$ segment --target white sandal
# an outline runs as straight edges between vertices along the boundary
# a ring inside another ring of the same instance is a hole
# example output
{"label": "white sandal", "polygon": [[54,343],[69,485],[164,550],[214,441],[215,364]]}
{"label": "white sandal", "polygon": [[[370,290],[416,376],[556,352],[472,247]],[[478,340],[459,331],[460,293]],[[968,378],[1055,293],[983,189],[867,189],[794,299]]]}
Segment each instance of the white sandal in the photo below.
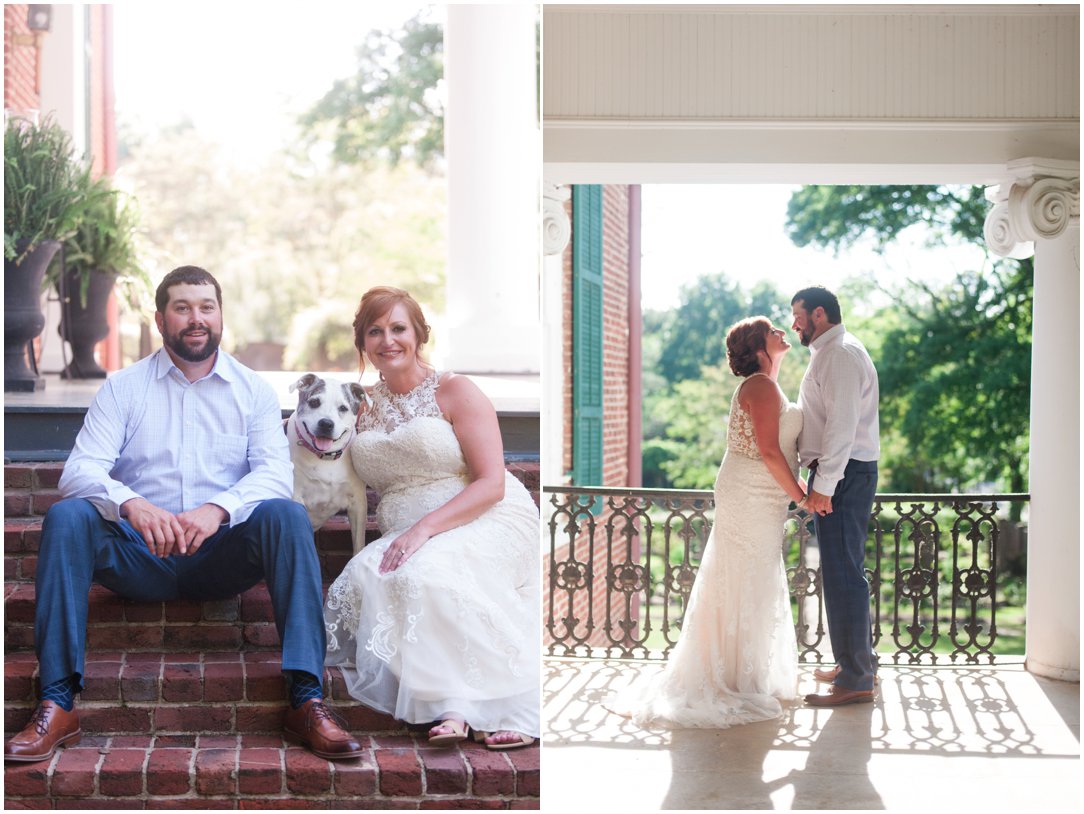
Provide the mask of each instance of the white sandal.
{"label": "white sandal", "polygon": [[526,747],[535,744],[536,738],[510,730],[506,730],[517,736],[517,740],[498,743],[490,743],[487,739],[496,733],[476,731],[474,735],[474,741],[483,743],[488,750],[501,751]]}
{"label": "white sandal", "polygon": [[[440,745],[457,743],[467,739],[469,727],[464,721],[448,718],[431,728],[429,731],[428,743],[435,745]],[[432,734],[434,729],[445,728],[452,730],[449,732]]]}

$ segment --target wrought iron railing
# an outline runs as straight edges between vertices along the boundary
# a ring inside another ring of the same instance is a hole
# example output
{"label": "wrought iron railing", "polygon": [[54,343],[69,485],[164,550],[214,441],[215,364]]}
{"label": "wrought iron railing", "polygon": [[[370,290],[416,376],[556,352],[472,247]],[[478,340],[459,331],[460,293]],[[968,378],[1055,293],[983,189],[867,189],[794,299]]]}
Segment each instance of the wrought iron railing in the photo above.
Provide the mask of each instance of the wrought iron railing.
{"label": "wrought iron railing", "polygon": [[[684,611],[713,518],[714,502],[710,491],[569,487],[543,487],[543,513],[548,512],[549,553],[546,622],[549,655],[665,659],[676,644]],[[1028,494],[878,494],[872,510],[866,560],[870,591],[873,641],[880,657],[898,663],[995,663],[993,647],[997,637],[999,538],[1012,504],[1028,504]],[[800,661],[824,662],[829,647],[821,588],[818,551],[810,517],[803,511],[790,509],[782,542],[793,606]]]}

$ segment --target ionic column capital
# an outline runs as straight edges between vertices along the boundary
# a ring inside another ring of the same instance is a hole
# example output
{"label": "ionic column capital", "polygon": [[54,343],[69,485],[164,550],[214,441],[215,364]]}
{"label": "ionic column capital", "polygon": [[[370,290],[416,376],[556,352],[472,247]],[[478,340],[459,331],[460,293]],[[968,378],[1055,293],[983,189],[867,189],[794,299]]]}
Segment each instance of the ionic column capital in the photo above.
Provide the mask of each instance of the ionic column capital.
{"label": "ionic column capital", "polygon": [[1000,185],[986,189],[986,198],[995,204],[987,215],[984,225],[984,237],[991,250],[1000,256],[1029,256],[1034,248],[1027,246],[1038,240],[1051,240],[1062,234],[1073,219],[1079,219],[1079,162],[1029,158],[1009,162],[1006,166],[1007,180]]}
{"label": "ionic column capital", "polygon": [[543,213],[542,238],[544,255],[551,255],[560,254],[566,247],[571,236],[571,223],[564,204],[571,196],[571,191],[568,187],[555,184],[547,181],[542,181],[543,199],[542,205]]}

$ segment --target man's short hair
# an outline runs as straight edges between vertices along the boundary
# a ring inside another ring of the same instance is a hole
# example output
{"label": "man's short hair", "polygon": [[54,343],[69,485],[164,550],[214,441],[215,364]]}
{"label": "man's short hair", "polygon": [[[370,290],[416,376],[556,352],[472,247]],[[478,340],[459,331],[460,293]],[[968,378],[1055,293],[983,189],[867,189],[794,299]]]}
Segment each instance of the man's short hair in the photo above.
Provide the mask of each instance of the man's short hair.
{"label": "man's short hair", "polygon": [[840,324],[842,320],[840,306],[837,298],[833,293],[823,286],[813,286],[798,291],[792,298],[791,302],[792,306],[799,301],[803,302],[804,309],[810,313],[818,307],[823,307],[829,322],[833,324]]}
{"label": "man's short hair", "polygon": [[200,285],[210,284],[214,286],[219,307],[221,308],[222,304],[221,288],[218,282],[209,272],[202,268],[190,265],[178,267],[169,272],[158,286],[155,297],[156,309],[159,313],[164,313],[165,308],[169,301],[169,288],[181,284]]}

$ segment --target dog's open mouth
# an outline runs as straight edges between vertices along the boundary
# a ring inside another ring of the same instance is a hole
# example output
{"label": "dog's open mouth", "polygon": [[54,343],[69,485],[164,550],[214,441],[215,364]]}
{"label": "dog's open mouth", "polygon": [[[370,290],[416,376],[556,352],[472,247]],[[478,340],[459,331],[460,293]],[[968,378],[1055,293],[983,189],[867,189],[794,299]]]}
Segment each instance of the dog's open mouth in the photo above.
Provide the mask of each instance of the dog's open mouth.
{"label": "dog's open mouth", "polygon": [[331,450],[352,431],[349,427],[342,432],[339,436],[334,438],[318,436],[309,431],[308,427],[303,425],[304,430],[309,440],[310,445],[316,450],[322,453],[325,453]]}

